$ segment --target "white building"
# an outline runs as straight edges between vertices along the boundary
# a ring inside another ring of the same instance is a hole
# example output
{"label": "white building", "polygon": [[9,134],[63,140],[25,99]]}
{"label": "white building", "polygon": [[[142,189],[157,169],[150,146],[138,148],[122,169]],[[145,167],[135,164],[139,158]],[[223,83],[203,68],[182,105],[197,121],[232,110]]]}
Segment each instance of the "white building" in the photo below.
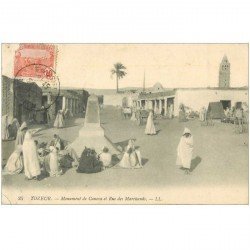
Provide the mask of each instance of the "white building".
{"label": "white building", "polygon": [[199,112],[202,107],[208,108],[209,102],[221,102],[224,109],[232,107],[242,107],[243,102],[248,105],[248,87],[234,88],[230,87],[230,64],[227,57],[224,56],[219,66],[219,76],[218,87],[209,88],[181,88],[169,90],[164,89],[160,83],[156,83],[150,90],[150,92],[142,93],[141,92],[137,99],[133,103],[139,108],[148,109],[152,109],[157,112],[167,116],[170,107],[172,103],[174,107],[174,115],[178,116],[179,112],[179,108],[181,104],[190,109]]}
{"label": "white building", "polygon": [[174,113],[176,117],[178,114],[180,104],[183,104],[191,109],[195,111],[199,111],[203,107],[208,107],[209,102],[221,102],[224,109],[229,108],[234,106],[241,107],[243,103],[248,103],[248,88],[247,87],[243,88],[188,88],[183,88],[175,90],[174,107]]}
{"label": "white building", "polygon": [[242,88],[181,88],[162,92],[154,93],[141,93],[138,97],[134,102],[137,108],[147,109],[151,109],[165,115],[167,115],[170,105],[173,104],[174,106],[174,115],[178,117],[179,108],[182,103],[186,108],[187,107],[194,111],[198,111],[198,113],[203,106],[207,108],[210,102],[221,102],[224,109],[229,108],[234,106],[241,107],[243,103],[248,104],[248,90],[247,86]]}

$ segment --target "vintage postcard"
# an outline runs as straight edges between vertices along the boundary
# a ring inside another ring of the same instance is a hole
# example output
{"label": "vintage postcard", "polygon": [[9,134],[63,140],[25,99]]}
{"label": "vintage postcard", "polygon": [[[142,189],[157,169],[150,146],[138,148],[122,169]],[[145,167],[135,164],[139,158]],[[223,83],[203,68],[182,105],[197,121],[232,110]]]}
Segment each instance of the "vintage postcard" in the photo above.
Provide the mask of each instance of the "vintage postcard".
{"label": "vintage postcard", "polygon": [[248,44],[45,44],[24,43],[20,44],[2,44],[1,110],[2,154],[2,204],[207,204],[248,204],[248,175],[249,171],[248,138],[249,106],[248,77]]}

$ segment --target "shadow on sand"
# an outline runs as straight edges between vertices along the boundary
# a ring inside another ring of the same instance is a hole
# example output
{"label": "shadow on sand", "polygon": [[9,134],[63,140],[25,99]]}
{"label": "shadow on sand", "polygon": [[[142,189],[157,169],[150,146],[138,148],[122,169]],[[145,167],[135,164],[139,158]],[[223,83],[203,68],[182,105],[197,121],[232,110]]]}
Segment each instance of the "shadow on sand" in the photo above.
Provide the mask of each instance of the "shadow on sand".
{"label": "shadow on sand", "polygon": [[142,166],[146,165],[146,164],[149,160],[145,158],[142,158]]}
{"label": "shadow on sand", "polygon": [[158,135],[160,133],[161,129],[159,129],[156,131],[156,135]]}
{"label": "shadow on sand", "polygon": [[199,156],[197,156],[193,159],[192,159],[191,163],[190,172],[193,172],[200,163],[202,160],[203,159]]}

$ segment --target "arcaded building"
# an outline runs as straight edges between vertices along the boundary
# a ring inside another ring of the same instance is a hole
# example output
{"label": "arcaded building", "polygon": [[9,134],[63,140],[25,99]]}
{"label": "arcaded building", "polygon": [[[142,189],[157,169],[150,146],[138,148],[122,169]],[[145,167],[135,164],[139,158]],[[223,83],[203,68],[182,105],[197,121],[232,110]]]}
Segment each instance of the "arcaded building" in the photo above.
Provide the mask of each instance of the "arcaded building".
{"label": "arcaded building", "polygon": [[[75,116],[83,114],[83,113],[86,109],[87,101],[89,94],[87,91],[83,90],[79,90],[61,89],[60,91],[57,89],[42,89],[42,106],[46,108],[48,108],[47,111],[49,113],[49,117],[53,120],[56,116],[58,111],[61,110],[69,110],[72,115]],[[46,115],[44,119],[48,119],[46,117]],[[43,122],[47,122],[46,120]]]}
{"label": "arcaded building", "polygon": [[140,95],[134,101],[134,103],[138,108],[158,110],[158,112],[167,116],[169,109],[172,104],[174,108],[174,115],[178,117],[180,104],[194,111],[199,111],[203,107],[207,108],[210,102],[220,102],[224,109],[234,107],[241,107],[245,104],[248,105],[248,86],[235,88],[230,86],[230,64],[228,58],[224,56],[219,67],[218,87],[196,88],[187,88],[165,89],[158,83],[153,86],[150,91],[138,94]]}

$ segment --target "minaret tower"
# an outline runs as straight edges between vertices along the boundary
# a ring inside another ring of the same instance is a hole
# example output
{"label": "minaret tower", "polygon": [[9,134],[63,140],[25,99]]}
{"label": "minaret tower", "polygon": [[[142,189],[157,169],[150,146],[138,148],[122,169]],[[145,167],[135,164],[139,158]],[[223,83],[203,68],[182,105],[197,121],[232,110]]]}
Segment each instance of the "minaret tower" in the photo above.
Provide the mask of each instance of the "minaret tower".
{"label": "minaret tower", "polygon": [[222,60],[220,65],[219,72],[219,87],[222,88],[229,88],[230,86],[230,64],[228,60],[226,55],[225,55]]}

